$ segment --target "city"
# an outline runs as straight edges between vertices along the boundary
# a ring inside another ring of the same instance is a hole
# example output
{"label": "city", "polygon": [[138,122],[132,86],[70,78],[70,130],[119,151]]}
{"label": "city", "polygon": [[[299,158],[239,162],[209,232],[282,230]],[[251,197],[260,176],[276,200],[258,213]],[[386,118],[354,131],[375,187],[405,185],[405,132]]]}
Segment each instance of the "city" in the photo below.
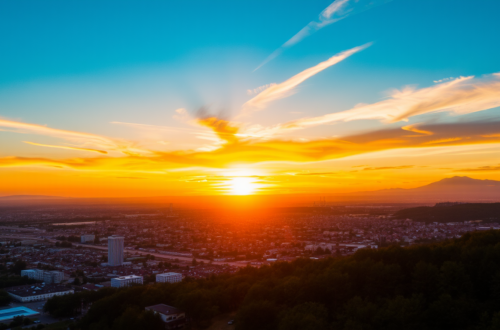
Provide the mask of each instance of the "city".
{"label": "city", "polygon": [[500,0],[316,0],[62,1],[21,0],[0,2],[0,330],[450,330],[500,330],[500,45],[498,41]]}

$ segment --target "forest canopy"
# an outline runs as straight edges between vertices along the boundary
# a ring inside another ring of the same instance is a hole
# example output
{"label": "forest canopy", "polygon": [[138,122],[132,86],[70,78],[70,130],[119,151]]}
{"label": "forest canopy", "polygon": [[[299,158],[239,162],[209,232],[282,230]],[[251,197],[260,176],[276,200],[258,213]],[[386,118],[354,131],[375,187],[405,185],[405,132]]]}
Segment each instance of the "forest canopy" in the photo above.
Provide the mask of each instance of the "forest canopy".
{"label": "forest canopy", "polygon": [[359,250],[354,256],[321,260],[299,259],[290,263],[280,262],[258,268],[247,267],[232,275],[214,276],[208,279],[193,280],[189,278],[178,284],[158,284],[120,289],[103,289],[97,292],[84,292],[73,295],[54,297],[47,302],[46,311],[57,317],[76,315],[83,301],[87,304],[92,303],[88,313],[82,318],[78,327],[83,330],[117,330],[124,324],[157,328],[157,320],[144,311],[144,307],[161,303],[172,305],[185,311],[192,328],[208,327],[213,317],[223,313],[236,312],[236,330],[273,329],[285,330],[306,329],[316,330],[393,329],[462,329],[481,330],[498,329],[500,325],[500,231],[491,231],[467,233],[463,237],[430,245],[421,245],[404,248],[395,246],[376,250]]}

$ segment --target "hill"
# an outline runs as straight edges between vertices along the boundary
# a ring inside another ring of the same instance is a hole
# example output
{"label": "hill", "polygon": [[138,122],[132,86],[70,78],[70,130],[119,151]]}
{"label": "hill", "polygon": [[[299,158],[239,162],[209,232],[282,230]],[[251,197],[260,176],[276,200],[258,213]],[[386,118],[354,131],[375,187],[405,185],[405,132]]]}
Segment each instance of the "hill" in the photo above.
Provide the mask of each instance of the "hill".
{"label": "hill", "polygon": [[439,205],[439,204],[433,207],[426,207],[426,206],[404,209],[396,212],[394,216],[399,219],[411,219],[420,222],[459,222],[475,220],[482,220],[485,222],[496,221],[500,221],[500,203],[468,203],[466,204],[458,204],[446,206]]}

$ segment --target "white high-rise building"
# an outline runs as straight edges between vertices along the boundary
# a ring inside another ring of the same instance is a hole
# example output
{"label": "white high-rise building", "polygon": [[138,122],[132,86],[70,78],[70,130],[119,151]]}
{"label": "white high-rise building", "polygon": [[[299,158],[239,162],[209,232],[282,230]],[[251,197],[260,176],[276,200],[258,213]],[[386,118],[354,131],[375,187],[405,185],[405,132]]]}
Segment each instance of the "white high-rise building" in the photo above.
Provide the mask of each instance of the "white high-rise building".
{"label": "white high-rise building", "polygon": [[168,272],[170,273],[158,274],[156,276],[156,282],[159,283],[172,283],[181,282],[182,280],[182,274],[172,272]]}
{"label": "white high-rise building", "polygon": [[111,281],[111,287],[117,287],[117,288],[129,286],[133,284],[143,284],[143,277],[141,276],[132,275],[129,275],[125,276],[121,276],[116,278],[112,278]]}
{"label": "white high-rise building", "polygon": [[119,266],[123,264],[124,256],[124,237],[115,236],[111,236],[109,237],[108,238],[108,265],[111,266]]}

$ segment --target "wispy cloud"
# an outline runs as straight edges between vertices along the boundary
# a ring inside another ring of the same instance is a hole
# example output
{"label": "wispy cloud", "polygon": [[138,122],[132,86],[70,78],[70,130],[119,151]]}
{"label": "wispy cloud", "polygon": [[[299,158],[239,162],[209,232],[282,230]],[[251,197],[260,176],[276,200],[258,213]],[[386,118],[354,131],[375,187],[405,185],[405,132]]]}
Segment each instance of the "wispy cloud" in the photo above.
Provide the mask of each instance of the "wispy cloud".
{"label": "wispy cloud", "polygon": [[402,127],[403,130],[405,130],[416,133],[427,135],[433,135],[433,132],[423,130],[418,128],[419,127],[415,124],[411,125],[407,125]]}
{"label": "wispy cloud", "polygon": [[467,168],[455,170],[454,172],[493,172],[500,171],[500,164],[496,166],[485,166],[474,168]]}
{"label": "wispy cloud", "polygon": [[[51,146],[49,147],[67,148],[76,150],[97,151],[95,152],[105,153],[106,151],[117,151],[129,155],[148,152],[137,147],[132,143],[114,139],[94,134],[82,132],[57,129],[41,125],[21,122],[3,119],[0,119],[0,127],[8,128],[8,131],[24,134],[35,134],[63,139],[81,144],[81,147],[65,147]],[[99,149],[89,148],[87,146],[98,148]],[[50,145],[42,145],[48,147]]]}
{"label": "wispy cloud", "polygon": [[[0,158],[0,167],[25,166],[44,166],[80,169],[127,171],[127,174],[135,172],[145,173],[152,172],[156,173],[188,167],[207,168],[226,168],[235,164],[255,164],[265,162],[292,162],[297,163],[312,162],[337,159],[376,152],[408,148],[428,148],[500,143],[500,139],[484,137],[488,135],[500,134],[500,122],[477,122],[471,123],[428,125],[422,125],[422,130],[433,131],[433,135],[417,135],[408,136],[407,132],[398,128],[389,129],[339,138],[321,139],[304,142],[279,140],[258,141],[237,141],[223,144],[217,149],[205,152],[188,150],[184,150],[165,152],[153,151],[147,156],[108,157],[78,158],[63,160],[44,158],[34,158],[10,157]],[[436,140],[442,140],[439,144],[429,143]],[[409,165],[394,167],[402,169]],[[370,168],[373,170],[385,168]]]}
{"label": "wispy cloud", "polygon": [[214,115],[209,117],[201,118],[198,119],[198,123],[203,126],[207,127],[213,130],[216,135],[221,139],[228,142],[233,143],[237,141],[238,139],[236,135],[239,129],[238,127],[232,125],[229,121],[215,117]]}
{"label": "wispy cloud", "polygon": [[64,149],[82,151],[95,152],[103,154],[107,154],[109,152],[102,150],[86,148],[83,148],[67,146],[63,146],[51,145],[36,143],[35,142],[23,141],[23,142],[31,145],[38,146],[53,148]]}
{"label": "wispy cloud", "polygon": [[257,94],[263,91],[268,88],[273,86],[277,84],[273,83],[270,83],[272,84],[268,84],[261,86],[260,86],[254,89],[248,89],[247,92],[248,95],[252,95]]}
{"label": "wispy cloud", "polygon": [[362,170],[365,171],[370,171],[387,170],[392,170],[405,169],[409,169],[415,167],[412,165],[403,165],[401,166],[394,166],[376,167],[367,167]]}
{"label": "wispy cloud", "polygon": [[366,105],[359,105],[349,110],[317,117],[300,119],[283,124],[280,128],[290,129],[302,128],[335,122],[368,119],[382,120],[386,122],[394,122],[406,120],[410,117],[427,113],[447,111],[458,114],[465,114],[490,109],[500,106],[500,72],[479,78],[471,77],[462,77],[455,80],[439,84],[431,87],[420,89],[406,88],[401,91],[394,91],[388,100]]}
{"label": "wispy cloud", "polygon": [[275,84],[264,90],[256,96],[244,104],[243,108],[247,110],[250,109],[263,109],[271,102],[284,98],[293,94],[297,86],[304,81],[329,67],[342,61],[352,55],[370,46],[372,44],[370,43],[342,52],[333,56],[327,60],[318,64],[299,73],[285,81],[279,84]]}
{"label": "wispy cloud", "polygon": [[339,21],[345,18],[362,12],[377,6],[390,2],[391,0],[336,0],[320,13],[318,19],[309,23],[291,38],[264,60],[254,71],[257,70],[281,54],[286,49],[296,44],[324,27]]}

